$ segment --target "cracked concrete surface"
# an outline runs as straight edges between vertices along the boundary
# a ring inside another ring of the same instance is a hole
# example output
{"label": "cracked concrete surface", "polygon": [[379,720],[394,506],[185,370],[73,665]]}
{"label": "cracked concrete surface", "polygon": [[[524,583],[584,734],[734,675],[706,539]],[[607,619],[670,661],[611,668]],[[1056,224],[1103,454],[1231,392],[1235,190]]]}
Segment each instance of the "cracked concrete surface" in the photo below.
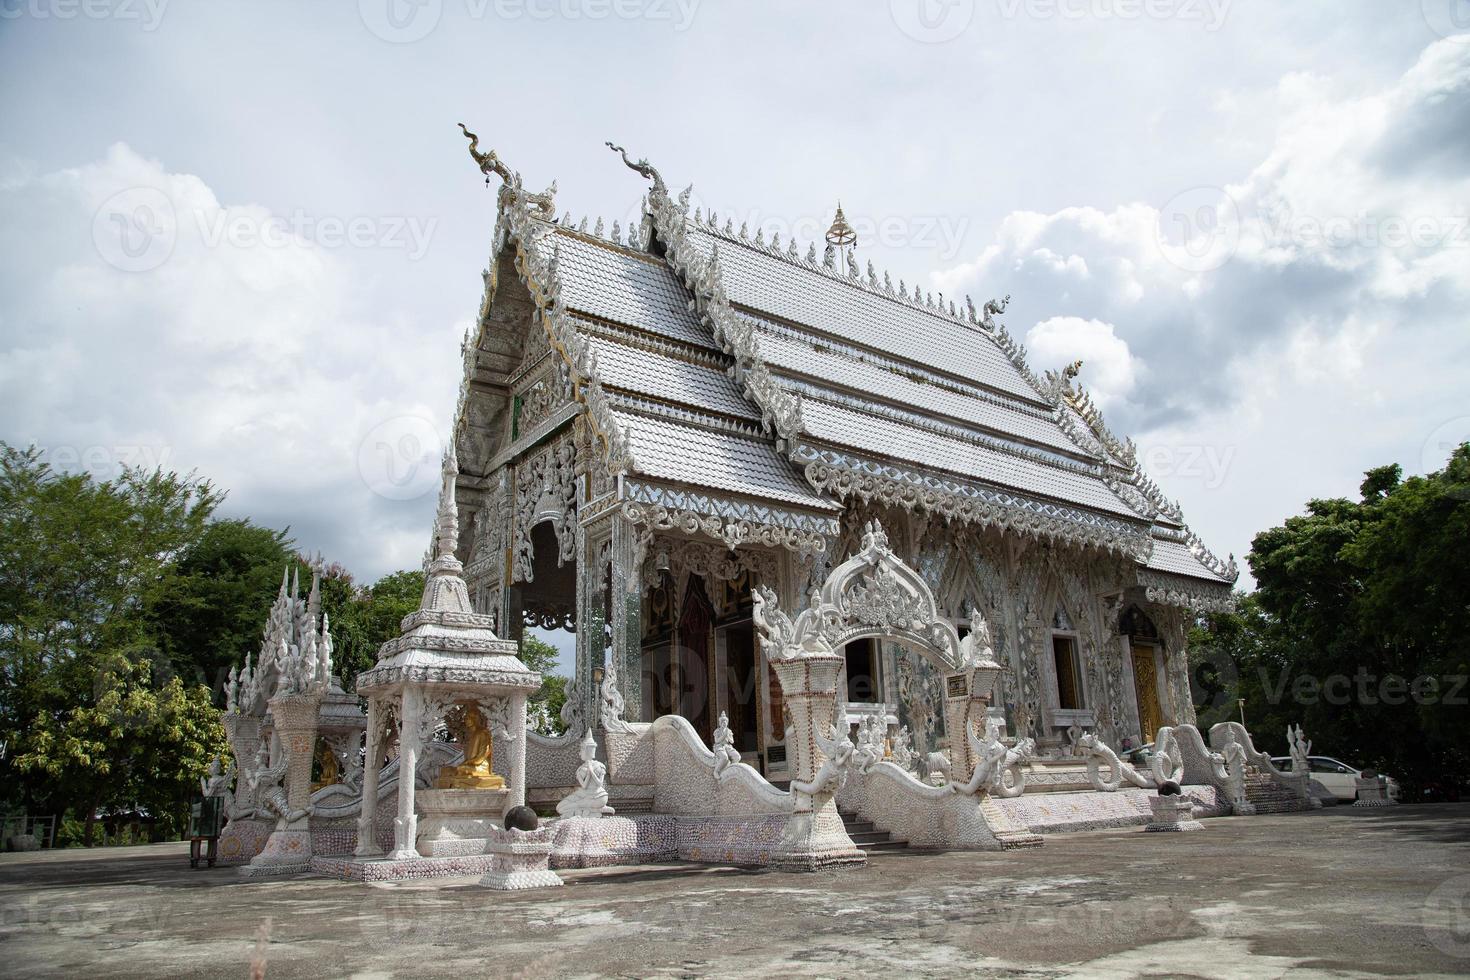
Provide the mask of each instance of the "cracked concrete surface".
{"label": "cracked concrete surface", "polygon": [[1031,977],[1456,975],[1470,973],[1470,804],[1210,819],[1201,833],[1153,836],[1136,829],[1050,837],[1042,849],[1000,853],[900,852],[875,856],[866,868],[799,875],[682,865],[567,873],[566,888],[517,894],[482,891],[470,879],[374,887],[310,878],[243,882],[232,869],[190,871],[181,845],[0,856],[0,972],[12,976],[247,976],[260,927],[268,921],[267,977],[586,976],[916,976],[995,975]]}

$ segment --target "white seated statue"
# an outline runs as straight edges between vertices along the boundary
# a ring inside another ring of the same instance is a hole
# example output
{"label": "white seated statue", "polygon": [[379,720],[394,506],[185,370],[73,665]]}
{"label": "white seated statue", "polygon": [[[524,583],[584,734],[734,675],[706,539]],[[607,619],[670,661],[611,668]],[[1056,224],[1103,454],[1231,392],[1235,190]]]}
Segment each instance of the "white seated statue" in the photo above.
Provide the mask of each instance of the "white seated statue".
{"label": "white seated statue", "polygon": [[559,815],[566,817],[579,817],[596,818],[615,813],[614,808],[608,805],[609,795],[606,788],[606,766],[596,759],[597,745],[590,729],[579,747],[582,762],[575,774],[579,788],[558,803],[556,808]]}

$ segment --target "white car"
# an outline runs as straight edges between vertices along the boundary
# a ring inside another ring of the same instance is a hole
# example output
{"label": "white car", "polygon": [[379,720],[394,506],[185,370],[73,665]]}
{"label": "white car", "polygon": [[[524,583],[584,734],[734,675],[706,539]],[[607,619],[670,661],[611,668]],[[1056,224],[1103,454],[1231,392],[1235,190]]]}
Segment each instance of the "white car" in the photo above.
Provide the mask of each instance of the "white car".
{"label": "white car", "polygon": [[[1322,756],[1308,756],[1310,776],[1341,801],[1352,802],[1357,798],[1356,779],[1361,776],[1361,771],[1334,758]],[[1397,801],[1400,796],[1400,785],[1390,776],[1386,780],[1388,796]],[[1287,757],[1273,757],[1272,761],[1278,769],[1289,772],[1291,768],[1291,759]]]}

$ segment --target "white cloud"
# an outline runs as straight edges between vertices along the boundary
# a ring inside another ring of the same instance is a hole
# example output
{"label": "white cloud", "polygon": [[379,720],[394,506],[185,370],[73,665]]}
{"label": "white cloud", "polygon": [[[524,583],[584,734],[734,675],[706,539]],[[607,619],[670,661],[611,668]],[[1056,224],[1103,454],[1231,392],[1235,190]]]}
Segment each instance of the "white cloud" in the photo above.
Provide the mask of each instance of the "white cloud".
{"label": "white cloud", "polygon": [[1064,363],[1068,357],[1084,360],[1083,377],[1098,406],[1104,410],[1111,409],[1130,395],[1138,379],[1138,367],[1125,341],[1117,337],[1113,325],[1094,319],[1058,316],[1037,323],[1027,333],[1026,346],[1038,363]]}
{"label": "white cloud", "polygon": [[1362,470],[1396,460],[1411,472],[1442,463],[1437,450],[1444,426],[1467,416],[1464,397],[1470,342],[1463,311],[1470,294],[1470,171],[1462,165],[1470,148],[1470,47],[1460,39],[1433,43],[1396,81],[1374,92],[1342,94],[1340,82],[1320,75],[1290,74],[1276,88],[1282,123],[1274,145],[1257,166],[1228,187],[1185,189],[1165,203],[1010,213],[978,257],[935,276],[948,293],[1014,294],[1010,326],[1025,328],[1034,366],[1049,369],[1083,357],[1082,381],[1104,403],[1114,429],[1135,435],[1159,482],[1182,501],[1205,541],[1221,551],[1245,552],[1254,533],[1299,510],[1309,497],[1355,494]]}
{"label": "white cloud", "polygon": [[[432,443],[417,458],[392,459],[403,451],[395,438],[386,458],[362,442],[374,430],[431,442],[446,429],[456,385],[455,329],[448,326],[417,339],[359,309],[343,256],[257,204],[223,204],[199,177],[171,172],[118,143],[102,159],[74,169],[12,179],[0,190],[1,246],[10,260],[0,274],[0,287],[7,299],[0,327],[0,412],[5,440],[42,445],[58,466],[110,475],[122,464],[193,470],[231,492],[225,510],[276,527],[290,524],[301,547],[322,550],[365,577],[416,564],[428,537],[436,463]],[[425,478],[388,498],[377,492],[385,465],[425,463]]]}

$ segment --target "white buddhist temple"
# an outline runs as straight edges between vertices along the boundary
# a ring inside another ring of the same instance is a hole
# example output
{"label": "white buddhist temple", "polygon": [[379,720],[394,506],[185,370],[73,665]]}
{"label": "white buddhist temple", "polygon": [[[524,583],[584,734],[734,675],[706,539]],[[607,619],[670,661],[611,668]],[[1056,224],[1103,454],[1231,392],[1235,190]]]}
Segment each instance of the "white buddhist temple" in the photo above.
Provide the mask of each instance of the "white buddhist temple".
{"label": "white buddhist temple", "polygon": [[[863,862],[874,845],[1002,850],[1040,845],[1045,834],[1097,827],[1199,830],[1198,817],[1313,807],[1304,751],[1282,772],[1236,722],[1198,730],[1192,705],[1186,638],[1200,612],[1229,607],[1237,569],[1210,552],[1140,467],[1134,446],[1110,431],[1080,384],[1081,362],[1039,378],[1000,320],[1006,302],[960,303],[910,289],[856,259],[856,239],[839,208],[822,249],[732,228],[670,193],[657,169],[616,149],[646,195],[629,227],[556,216],[552,191],[536,193],[469,133],[472,158],[500,190],[478,324],[463,345],[464,375],[447,450],[424,600],[358,681],[365,714],[328,681],[332,639],[314,604],[283,590],[265,630],[259,667],[242,671],[225,714],[237,771],[221,853],[248,876],[308,872],[367,881],[477,874],[487,889],[557,886],[557,870],[674,859],[808,870]],[[519,661],[517,641],[532,627],[574,632],[577,662],[557,735],[529,727],[525,703],[541,680]]]}

